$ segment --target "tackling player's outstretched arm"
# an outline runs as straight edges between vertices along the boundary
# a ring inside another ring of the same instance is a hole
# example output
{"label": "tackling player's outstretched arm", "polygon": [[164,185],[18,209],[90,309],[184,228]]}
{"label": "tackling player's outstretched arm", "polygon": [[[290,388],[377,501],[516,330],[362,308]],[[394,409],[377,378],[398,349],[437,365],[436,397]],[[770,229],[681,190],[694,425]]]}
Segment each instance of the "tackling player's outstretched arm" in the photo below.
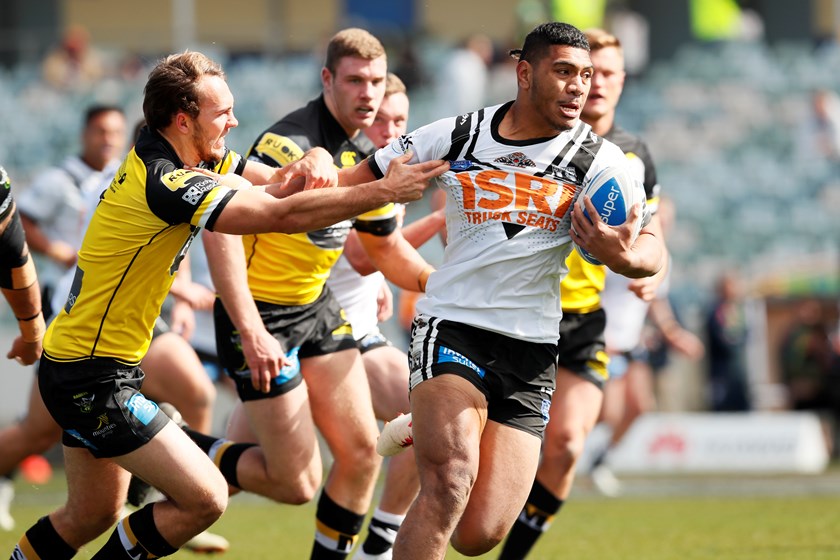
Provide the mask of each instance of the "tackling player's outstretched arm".
{"label": "tackling player's outstretched arm", "polygon": [[[301,192],[282,199],[270,198],[263,192],[241,189],[226,205],[217,219],[212,229],[220,232],[237,234],[270,232],[293,233],[309,231],[329,226],[392,202],[407,202],[419,199],[431,179],[447,171],[449,163],[439,160],[407,165],[410,156],[406,154],[395,159],[382,179],[364,183],[349,189],[323,189]],[[295,176],[304,176],[305,169],[296,168],[289,172]]]}

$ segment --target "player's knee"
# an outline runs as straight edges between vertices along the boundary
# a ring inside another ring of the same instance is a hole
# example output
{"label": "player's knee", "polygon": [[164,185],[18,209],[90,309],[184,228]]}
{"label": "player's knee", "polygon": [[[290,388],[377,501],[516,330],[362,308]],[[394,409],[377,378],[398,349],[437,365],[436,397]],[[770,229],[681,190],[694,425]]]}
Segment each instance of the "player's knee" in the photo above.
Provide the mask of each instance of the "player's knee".
{"label": "player's knee", "polygon": [[308,468],[294,477],[287,469],[279,468],[270,470],[268,474],[268,493],[266,497],[275,501],[291,505],[303,505],[313,500],[321,484],[321,467],[319,462],[316,468]]}
{"label": "player's knee", "polygon": [[486,529],[480,532],[468,531],[458,528],[457,527],[451,538],[451,544],[456,551],[465,556],[471,557],[483,555],[491,550],[503,540],[506,534],[502,528],[494,529]]}
{"label": "player's knee", "polygon": [[207,471],[207,476],[202,480],[200,490],[192,493],[190,503],[185,505],[195,517],[198,523],[208,526],[217,520],[224,512],[227,506],[229,493],[227,482],[219,471]]}
{"label": "player's knee", "polygon": [[556,464],[573,466],[578,460],[583,452],[586,435],[583,429],[564,426],[557,430],[546,434],[543,451],[544,455],[544,460]]}
{"label": "player's knee", "polygon": [[433,493],[435,502],[444,512],[461,513],[466,506],[473,485],[475,481],[475,475],[466,465],[458,462],[454,462],[437,468],[431,473],[423,473],[424,482],[420,487]]}
{"label": "player's knee", "polygon": [[48,450],[61,440],[61,430],[57,425],[55,428],[49,427],[26,429],[24,430],[25,440],[24,442],[28,452],[27,454],[39,454]]}
{"label": "player's knee", "polygon": [[358,440],[358,445],[349,446],[335,453],[335,460],[341,464],[343,468],[362,476],[370,475],[375,477],[381,464],[381,458],[376,451],[376,440],[372,437]]}

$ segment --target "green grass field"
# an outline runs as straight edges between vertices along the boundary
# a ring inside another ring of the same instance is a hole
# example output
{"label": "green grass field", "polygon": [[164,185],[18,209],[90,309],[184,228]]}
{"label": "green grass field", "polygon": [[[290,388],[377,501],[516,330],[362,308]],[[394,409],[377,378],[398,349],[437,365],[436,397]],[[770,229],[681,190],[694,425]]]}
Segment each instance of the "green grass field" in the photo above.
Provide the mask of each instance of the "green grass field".
{"label": "green grass field", "polygon": [[[640,560],[840,560],[840,475],[835,471],[824,477],[702,478],[642,478],[628,481],[628,497],[613,499],[598,498],[582,481],[549,532],[530,556],[535,559]],[[230,539],[233,548],[221,558],[227,560],[308,559],[314,524],[314,505],[298,507],[282,506],[249,495],[233,498],[226,514],[212,529]],[[19,529],[23,530],[62,501],[62,473],[58,474],[46,487],[34,488],[19,480],[16,487],[19,495],[12,509]],[[0,553],[11,550],[19,534],[0,532]],[[95,548],[90,546],[76,557],[89,559]],[[184,559],[196,556],[188,552],[181,552],[172,557]],[[451,551],[447,558],[464,558]],[[481,558],[495,558],[495,551]]]}

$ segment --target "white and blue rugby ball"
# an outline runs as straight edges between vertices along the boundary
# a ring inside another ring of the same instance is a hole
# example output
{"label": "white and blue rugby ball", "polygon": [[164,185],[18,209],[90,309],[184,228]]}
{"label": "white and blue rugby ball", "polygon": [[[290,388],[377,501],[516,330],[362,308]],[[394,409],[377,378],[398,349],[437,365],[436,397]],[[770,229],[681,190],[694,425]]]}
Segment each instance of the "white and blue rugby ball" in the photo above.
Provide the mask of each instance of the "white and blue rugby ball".
{"label": "white and blue rugby ball", "polygon": [[[589,213],[585,208],[584,197],[589,196],[598,213],[598,217],[601,221],[610,226],[618,226],[625,223],[632,208],[637,203],[645,201],[645,195],[644,188],[628,166],[614,166],[605,168],[595,175],[581,191],[578,196],[575,203],[579,211],[583,211],[585,217],[591,220]],[[574,247],[584,260],[595,265],[603,264],[585,250],[575,243]],[[643,220],[639,218],[636,228],[635,235],[639,233]]]}

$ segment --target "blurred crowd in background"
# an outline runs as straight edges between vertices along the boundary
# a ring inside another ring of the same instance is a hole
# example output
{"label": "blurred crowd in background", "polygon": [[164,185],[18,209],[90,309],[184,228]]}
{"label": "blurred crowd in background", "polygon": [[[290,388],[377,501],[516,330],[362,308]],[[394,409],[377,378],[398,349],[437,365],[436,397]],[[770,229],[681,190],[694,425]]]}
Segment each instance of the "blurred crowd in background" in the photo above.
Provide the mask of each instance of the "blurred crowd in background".
{"label": "blurred crowd in background", "polygon": [[[677,215],[667,241],[674,259],[670,297],[682,323],[706,343],[706,356],[697,364],[658,353],[658,407],[667,410],[813,409],[822,411],[828,424],[837,423],[840,407],[840,331],[837,324],[840,287],[840,49],[831,32],[840,28],[840,14],[814,21],[831,2],[776,3],[727,0],[559,1],[485,2],[474,4],[512,23],[506,38],[464,17],[461,36],[440,37],[432,27],[364,18],[384,3],[347,1],[337,3],[337,28],[352,24],[376,32],[388,47],[388,67],[406,82],[412,106],[409,130],[437,119],[514,98],[516,85],[509,49],[519,46],[522,31],[541,21],[559,19],[583,28],[601,25],[620,37],[627,55],[628,79],[618,113],[618,123],[645,138],[654,156],[664,196],[672,201]],[[37,173],[77,151],[83,111],[93,102],[123,106],[130,124],[141,117],[142,90],[149,69],[164,52],[146,52],[100,40],[86,23],[66,17],[75,2],[49,2],[55,9],[52,43],[16,51],[5,41],[0,79],[0,163],[10,172],[15,192],[23,192]],[[265,126],[318,94],[323,51],[317,38],[309,49],[293,48],[268,54],[226,47],[225,41],[204,39],[182,46],[202,51],[223,63],[234,95],[240,127],[229,134],[228,147],[243,153]],[[428,200],[408,207],[408,222],[429,211]],[[199,1],[172,1],[174,19],[178,9],[202,9]],[[433,262],[441,258],[442,246],[431,244],[421,251]],[[651,325],[646,341],[657,351],[662,338]],[[398,320],[390,322],[392,340],[402,340]],[[20,17],[17,37],[25,33],[27,23]],[[0,2],[19,11],[23,2]],[[235,26],[235,12],[224,16]],[[417,11],[421,2],[406,2]]]}

